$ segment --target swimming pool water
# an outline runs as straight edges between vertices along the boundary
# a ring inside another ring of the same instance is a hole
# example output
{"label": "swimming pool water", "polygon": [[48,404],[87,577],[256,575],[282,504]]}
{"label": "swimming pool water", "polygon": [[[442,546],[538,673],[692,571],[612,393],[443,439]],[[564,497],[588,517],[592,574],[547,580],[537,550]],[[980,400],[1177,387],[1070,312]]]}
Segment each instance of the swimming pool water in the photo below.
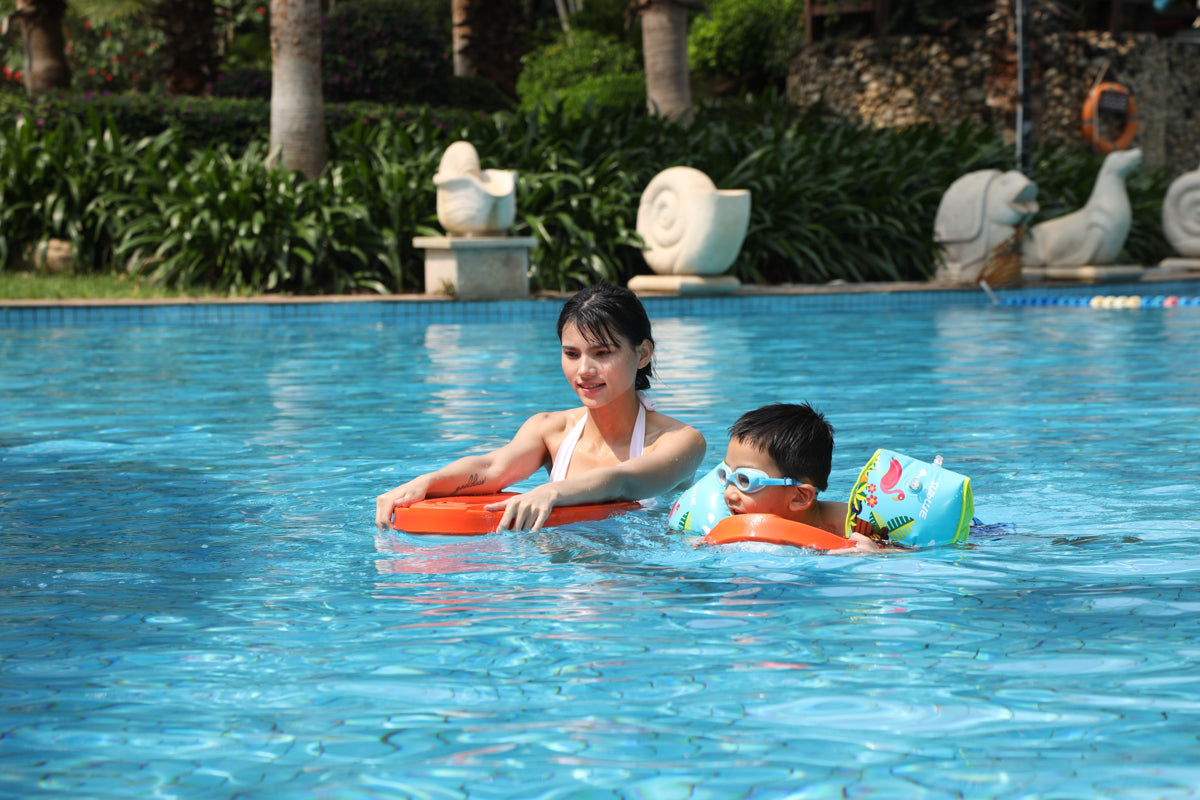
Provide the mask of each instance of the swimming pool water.
{"label": "swimming pool water", "polygon": [[573,404],[559,365],[552,321],[0,328],[0,592],[0,796],[234,798],[709,798],[858,797],[1153,798],[1194,796],[1200,783],[1200,561],[1197,450],[1200,425],[1200,310],[951,307],[897,311],[655,317],[659,408],[699,426],[710,442],[702,472],[721,459],[726,429],[742,411],[775,400],[813,400],[838,428],[830,495],[842,497],[875,447],[891,447],[971,475],[982,521],[1014,523],[1015,531],[952,547],[884,557],[833,557],[765,547],[701,548],[664,530],[668,508],[542,532],[459,539],[377,532],[372,523],[374,495],[462,453],[503,443],[530,412]]}

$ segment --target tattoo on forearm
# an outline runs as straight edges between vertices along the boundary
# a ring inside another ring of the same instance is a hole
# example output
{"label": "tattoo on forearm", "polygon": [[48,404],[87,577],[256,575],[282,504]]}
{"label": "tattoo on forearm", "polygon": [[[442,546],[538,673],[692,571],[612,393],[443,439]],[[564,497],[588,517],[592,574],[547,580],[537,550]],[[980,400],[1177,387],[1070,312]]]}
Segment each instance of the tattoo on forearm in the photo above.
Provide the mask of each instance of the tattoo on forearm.
{"label": "tattoo on forearm", "polygon": [[466,482],[456,488],[453,492],[456,494],[466,489],[481,485],[484,483],[484,478],[477,473],[473,473],[468,478]]}

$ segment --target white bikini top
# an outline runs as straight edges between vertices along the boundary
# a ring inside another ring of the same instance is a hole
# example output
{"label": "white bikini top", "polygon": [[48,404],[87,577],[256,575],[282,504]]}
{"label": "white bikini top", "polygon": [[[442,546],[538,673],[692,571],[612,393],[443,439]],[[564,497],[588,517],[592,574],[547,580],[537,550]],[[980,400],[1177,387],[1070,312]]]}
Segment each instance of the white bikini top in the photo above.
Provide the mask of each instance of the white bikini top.
{"label": "white bikini top", "polygon": [[[560,444],[553,462],[549,482],[561,481],[565,478],[573,452],[583,432],[588,416],[586,410],[584,414]],[[632,459],[642,455],[644,449],[646,409],[653,408],[653,401],[638,391],[639,404],[637,417],[631,435],[628,458]]]}

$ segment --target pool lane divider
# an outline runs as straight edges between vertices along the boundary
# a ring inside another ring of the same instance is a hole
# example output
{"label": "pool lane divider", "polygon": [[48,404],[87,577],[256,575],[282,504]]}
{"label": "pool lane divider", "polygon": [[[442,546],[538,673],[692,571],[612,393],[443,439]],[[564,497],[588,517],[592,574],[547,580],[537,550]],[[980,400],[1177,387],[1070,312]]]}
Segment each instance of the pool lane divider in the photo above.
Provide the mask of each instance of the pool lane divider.
{"label": "pool lane divider", "polygon": [[1153,296],[1125,295],[1108,295],[1078,296],[1032,295],[1000,298],[999,304],[1006,306],[1067,306],[1112,309],[1196,307],[1200,307],[1200,296],[1157,295]]}

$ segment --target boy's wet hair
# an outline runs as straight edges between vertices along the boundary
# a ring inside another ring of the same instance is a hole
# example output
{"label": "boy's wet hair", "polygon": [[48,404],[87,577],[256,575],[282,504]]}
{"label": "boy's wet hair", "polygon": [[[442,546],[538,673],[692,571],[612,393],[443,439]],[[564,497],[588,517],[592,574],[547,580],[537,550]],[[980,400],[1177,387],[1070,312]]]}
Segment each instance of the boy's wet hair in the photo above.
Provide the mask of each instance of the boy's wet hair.
{"label": "boy's wet hair", "polygon": [[[602,283],[580,290],[564,304],[558,320],[557,331],[560,342],[565,325],[572,322],[590,344],[616,346],[621,338],[636,349],[644,340],[653,341],[650,321],[642,304],[636,294],[627,288]],[[652,366],[651,362],[638,370],[635,386],[639,391],[649,389]]]}
{"label": "boy's wet hair", "polygon": [[778,403],[762,407],[744,414],[729,430],[730,437],[767,453],[786,477],[811,484],[821,491],[826,491],[831,468],[834,443],[834,430],[821,413],[807,403],[799,404]]}

